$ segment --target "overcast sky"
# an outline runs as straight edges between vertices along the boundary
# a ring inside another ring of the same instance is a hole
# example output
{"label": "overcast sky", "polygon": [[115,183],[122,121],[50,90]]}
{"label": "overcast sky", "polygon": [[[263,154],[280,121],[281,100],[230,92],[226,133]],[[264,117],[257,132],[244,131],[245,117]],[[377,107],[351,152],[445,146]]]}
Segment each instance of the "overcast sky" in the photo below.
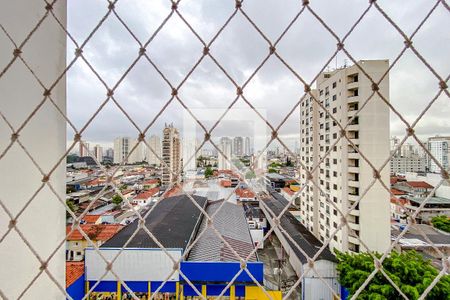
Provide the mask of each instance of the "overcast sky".
{"label": "overcast sky", "polygon": [[[277,46],[277,52],[308,82],[318,73],[336,49],[336,41],[309,12],[305,11]],[[211,47],[211,53],[237,83],[241,86],[268,54],[268,44],[239,12]],[[243,91],[252,105],[265,113],[272,124],[276,127],[303,94],[303,86],[277,58],[272,56]],[[114,94],[119,103],[141,129],[147,126],[170,98],[171,89],[145,58],[141,58],[132,71],[127,75]],[[172,84],[176,87],[201,56],[203,46],[178,16],[174,15],[146,49],[148,55]],[[137,56],[139,45],[114,15],[111,15],[86,46],[83,54],[109,86],[113,86]],[[425,107],[438,91],[438,81],[409,49],[390,73],[390,101],[404,116],[411,123]],[[192,108],[209,108],[225,110],[236,97],[236,88],[210,58],[206,57],[179,90],[179,96],[186,105]],[[357,59],[394,59],[404,46],[402,37],[373,7],[345,43],[346,49]],[[68,115],[77,128],[81,128],[106,98],[106,90],[86,64],[79,60],[68,73]],[[413,40],[416,48],[444,79],[448,76],[450,69],[448,58],[450,51],[450,18],[445,8],[440,4]],[[181,0],[179,10],[205,42],[209,42],[233,11],[235,1],[217,0]],[[128,25],[138,39],[145,43],[162,21],[170,12],[170,1],[119,0],[116,6],[117,13]],[[276,40],[301,8],[301,0],[287,1],[246,0],[242,7],[272,42]],[[118,136],[137,136],[137,131],[113,102],[109,102],[83,135],[86,141],[108,145]],[[331,1],[312,1],[311,6],[342,38],[368,5],[368,1],[335,0]],[[69,1],[68,30],[80,44],[84,40],[107,11],[107,1],[73,0]],[[409,36],[434,5],[433,0],[415,1],[379,1],[379,4]],[[442,95],[417,125],[416,130],[422,137],[438,134],[450,134],[450,108],[448,96]],[[173,122],[176,127],[183,127],[183,107],[175,100],[167,108],[149,130],[148,135],[161,133],[164,124]],[[245,120],[228,122],[218,126],[212,135],[252,135]],[[279,132],[292,147],[299,131],[299,112],[297,108]],[[404,136],[404,125],[391,113],[391,135]],[[333,68],[351,61],[341,52],[328,67]],[[68,40],[68,62],[74,57],[74,45]],[[244,108],[249,106],[240,98],[235,107]],[[249,113],[249,119],[256,118],[256,114]],[[72,137],[73,133],[69,128],[67,136]],[[214,122],[205,121],[208,127]]]}

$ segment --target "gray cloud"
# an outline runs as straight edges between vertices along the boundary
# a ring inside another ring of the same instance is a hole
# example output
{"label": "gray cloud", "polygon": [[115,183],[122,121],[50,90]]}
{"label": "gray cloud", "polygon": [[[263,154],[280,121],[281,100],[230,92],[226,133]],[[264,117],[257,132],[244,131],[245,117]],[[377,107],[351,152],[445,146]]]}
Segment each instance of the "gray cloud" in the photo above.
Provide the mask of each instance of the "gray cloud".
{"label": "gray cloud", "polygon": [[[336,41],[318,22],[310,12],[305,11],[277,46],[277,52],[307,81],[312,80],[336,49]],[[269,52],[268,44],[239,12],[236,17],[211,46],[211,53],[240,86],[244,83]],[[266,110],[269,121],[277,126],[303,94],[303,86],[278,59],[271,57],[244,90],[245,96],[255,107]],[[146,127],[169,99],[171,90],[167,84],[146,60],[141,59],[116,90],[115,97],[140,128]],[[179,84],[201,55],[203,46],[175,14],[147,48],[147,53],[174,86]],[[414,120],[438,91],[438,81],[409,49],[390,73],[390,98],[392,105],[402,113],[409,123]],[[114,85],[138,54],[139,45],[112,14],[84,49],[84,55],[109,85]],[[392,62],[404,46],[402,36],[373,8],[345,42],[346,49],[357,59],[388,59]],[[236,98],[236,89],[219,68],[207,56],[179,90],[179,96],[190,108],[225,108]],[[80,128],[106,98],[106,90],[85,64],[79,60],[68,75],[68,116]],[[444,8],[440,6],[414,38],[414,45],[443,78],[447,77],[450,70],[447,57],[450,52],[449,18]],[[141,41],[145,42],[170,12],[170,3],[166,1],[141,1],[118,1],[117,12]],[[275,41],[290,21],[302,7],[299,1],[244,1],[243,8],[271,41]],[[234,9],[234,1],[186,1],[180,1],[179,10],[204,40],[208,43]],[[84,134],[86,140],[110,144],[115,137],[121,135],[137,136],[137,132],[114,104],[109,103]],[[340,1],[312,1],[311,7],[342,37],[369,4],[365,1]],[[69,30],[80,43],[107,11],[107,4],[101,1],[69,1]],[[411,34],[434,3],[426,0],[407,4],[394,1],[378,1],[379,5],[392,17],[407,34]],[[450,133],[448,96],[443,95],[417,125],[417,132],[421,137]],[[160,133],[165,122],[171,122],[180,127],[182,123],[182,106],[174,100],[151,129],[149,133]],[[298,113],[296,110],[279,131],[292,146],[299,129]],[[217,128],[216,134],[242,131],[242,125],[228,123]],[[391,115],[391,134],[404,135],[404,128],[396,116]],[[328,67],[340,66],[351,61],[340,52]],[[69,60],[73,55],[74,47],[69,43]],[[235,107],[247,107],[241,98]]]}

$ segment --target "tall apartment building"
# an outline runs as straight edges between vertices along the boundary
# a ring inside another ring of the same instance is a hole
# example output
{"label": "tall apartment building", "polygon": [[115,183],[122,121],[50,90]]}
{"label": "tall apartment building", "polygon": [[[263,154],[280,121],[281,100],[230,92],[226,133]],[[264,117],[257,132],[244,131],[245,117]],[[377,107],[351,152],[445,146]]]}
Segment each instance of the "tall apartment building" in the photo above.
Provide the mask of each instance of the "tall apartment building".
{"label": "tall apartment building", "polygon": [[233,142],[233,154],[236,156],[242,156],[244,153],[244,141],[243,137],[234,137]]}
{"label": "tall apartment building", "polygon": [[[323,110],[309,94],[300,104],[301,143],[300,156],[301,162],[311,171],[324,156],[324,160],[311,174],[314,181],[318,183],[320,189],[309,182],[301,196],[301,221],[312,233],[322,241],[326,241],[341,222],[341,216],[333,206],[330,200],[345,214],[360,197],[373,180],[374,176],[372,169],[364,159],[351,146],[345,138],[341,139],[333,146],[340,136],[340,129],[333,117],[344,126],[356,113],[359,108],[364,107],[346,128],[346,135],[370,161],[376,167],[381,166],[390,154],[389,123],[389,109],[376,94],[366,103],[373,91],[371,82],[356,65],[322,73],[317,79],[316,88],[312,93],[328,111]],[[390,244],[390,220],[389,193],[377,182],[364,196],[355,209],[351,211],[347,219],[350,230],[344,226],[331,241],[329,246],[344,251],[366,251],[356,235],[368,246],[370,250],[384,252]],[[365,60],[357,63],[375,80],[379,80],[389,67],[389,60]],[[379,85],[379,92],[389,100],[389,78],[387,75]],[[389,187],[389,168],[385,167],[380,175],[382,181]],[[301,183],[306,185],[307,177],[304,170],[301,175]],[[325,153],[331,151],[325,158]]]}
{"label": "tall apartment building", "polygon": [[251,151],[251,142],[249,137],[245,137],[244,140],[244,155],[246,156],[250,156],[252,154]]}
{"label": "tall apartment building", "polygon": [[196,171],[197,169],[197,157],[200,156],[196,152],[198,148],[198,141],[195,139],[184,139],[182,144],[183,144],[182,150],[183,152],[183,170],[184,172],[191,171]]}
{"label": "tall apartment building", "polygon": [[162,158],[164,163],[162,167],[162,184],[168,184],[172,183],[179,182],[181,177],[181,147],[179,133],[177,129],[173,127],[173,124],[168,125],[166,124],[163,130],[162,153]]}
{"label": "tall apartment building", "polygon": [[101,163],[103,160],[103,148],[99,145],[98,144],[94,147],[93,151],[93,155],[96,157],[97,161]]}
{"label": "tall apartment building", "polygon": [[226,137],[222,137],[220,140],[219,144],[219,148],[222,153],[218,152],[218,168],[221,170],[230,170],[231,168],[231,163],[230,163],[232,156],[232,141],[230,138]]}
{"label": "tall apartment building", "polygon": [[[429,138],[427,143],[428,149],[431,154],[439,163],[444,169],[449,170],[450,143],[450,136],[444,137],[436,136]],[[429,172],[434,173],[440,173],[441,170],[434,160],[428,158],[428,166]]]}
{"label": "tall apartment building", "polygon": [[114,148],[113,152],[114,156],[113,162],[116,164],[119,164],[125,161],[128,161],[127,157],[128,157],[129,152],[132,148],[132,145],[133,141],[131,138],[127,137],[119,137],[114,140]]}
{"label": "tall apartment building", "polygon": [[162,154],[161,141],[160,137],[156,135],[152,135],[148,140],[148,142],[149,146],[153,149],[154,153],[147,148],[146,151],[146,159],[149,165],[157,165],[157,166],[161,165]]}
{"label": "tall apartment building", "polygon": [[79,156],[82,157],[89,156],[90,154],[90,145],[89,143],[84,141],[80,141],[79,146]]}

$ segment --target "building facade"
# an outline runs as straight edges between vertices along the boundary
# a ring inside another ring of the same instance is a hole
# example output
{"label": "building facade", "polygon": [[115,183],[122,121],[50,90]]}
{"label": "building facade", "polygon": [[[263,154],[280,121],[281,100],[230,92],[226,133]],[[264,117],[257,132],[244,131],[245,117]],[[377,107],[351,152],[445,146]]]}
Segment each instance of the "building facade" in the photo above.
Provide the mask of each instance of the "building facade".
{"label": "building facade", "polygon": [[175,183],[180,181],[181,163],[181,149],[179,133],[177,129],[173,127],[173,124],[167,125],[167,123],[163,130],[162,153],[163,164],[162,169],[162,184],[168,184]]}
{"label": "building facade", "polygon": [[103,160],[103,148],[99,145],[98,144],[94,147],[93,154],[95,157],[97,161],[101,163]]}
{"label": "building facade", "polygon": [[226,137],[222,137],[220,140],[219,147],[220,151],[218,154],[218,169],[221,170],[230,170],[231,168],[232,148],[232,141],[230,138]]}
{"label": "building facade", "polygon": [[[329,238],[341,222],[341,216],[331,202],[344,214],[362,195],[373,179],[373,171],[369,165],[353,147],[353,143],[375,167],[381,166],[389,155],[390,151],[389,124],[389,108],[376,93],[368,100],[373,91],[371,82],[358,67],[355,65],[320,74],[316,83],[317,90],[312,90],[312,95],[319,101],[320,105],[309,94],[304,98],[300,106],[301,143],[300,160],[311,172],[311,177],[319,186],[311,184],[305,171],[301,175],[301,184],[306,186],[300,197],[301,222],[318,238],[323,242]],[[339,230],[330,243],[330,247],[345,251],[361,252],[365,250],[357,236],[372,250],[382,252],[388,248],[390,241],[390,194],[379,184],[375,184],[349,214],[347,221],[348,225]],[[376,82],[388,69],[390,63],[386,60],[366,60],[357,62]],[[385,99],[389,100],[389,79],[386,75],[378,87]],[[384,168],[379,177],[388,187],[389,183],[389,168]],[[345,134],[351,142],[344,138],[339,139],[341,131],[337,121],[344,127],[349,121]],[[364,104],[364,108],[355,115]],[[319,163],[319,167],[313,170]]]}
{"label": "building facade", "polygon": [[234,155],[239,157],[244,155],[244,141],[243,137],[234,137],[233,142],[233,153]]}
{"label": "building facade", "polygon": [[156,135],[153,135],[149,138],[148,142],[149,146],[153,149],[154,153],[149,149],[146,149],[146,154],[147,152],[146,158],[149,165],[157,165],[157,166],[161,165],[161,163],[160,159],[162,158],[162,154],[161,141],[160,137]]}
{"label": "building facade", "polygon": [[[444,169],[449,170],[450,141],[450,137],[443,137],[437,136],[435,137],[429,137],[427,145],[428,145],[428,149],[431,154],[438,162]],[[441,171],[440,167],[436,163],[433,159],[428,159],[428,164],[429,172],[436,173],[440,173]]]}
{"label": "building facade", "polygon": [[128,161],[128,159],[127,158],[132,147],[132,142],[131,138],[127,137],[119,137],[114,140],[114,151],[113,149],[114,154],[114,158],[113,162],[116,164],[120,164],[120,163]]}

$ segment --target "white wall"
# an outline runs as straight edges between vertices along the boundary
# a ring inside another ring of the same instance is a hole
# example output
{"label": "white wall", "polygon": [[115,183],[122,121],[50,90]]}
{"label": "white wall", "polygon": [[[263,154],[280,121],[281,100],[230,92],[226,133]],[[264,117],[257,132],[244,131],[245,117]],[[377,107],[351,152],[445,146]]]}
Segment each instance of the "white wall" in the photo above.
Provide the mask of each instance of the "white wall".
{"label": "white wall", "polygon": [[[17,226],[42,259],[46,260],[65,238],[65,209],[48,187],[44,187],[18,219]],[[48,101],[41,108],[21,132],[19,138],[46,174],[63,154],[66,146],[66,122]],[[50,16],[32,36],[22,49],[22,56],[46,86],[50,86],[63,71],[66,64],[66,37],[64,32]],[[0,161],[0,199],[7,207],[13,216],[17,215],[41,184],[42,175],[16,143]],[[0,79],[0,110],[16,130],[42,99],[44,91],[21,61],[17,60]],[[15,231],[11,231],[0,243],[0,289],[8,299],[16,299],[39,272],[40,263]],[[0,9],[0,21],[16,43],[20,44],[45,13],[45,1],[2,1]],[[65,299],[64,295],[46,274],[41,274],[21,299]],[[48,268],[62,287],[65,288],[65,242],[48,263]],[[60,196],[65,199],[65,159],[51,176],[51,182]],[[12,59],[14,47],[2,32],[0,38],[0,71]],[[52,91],[52,97],[62,111],[66,111],[66,83],[64,77]],[[0,119],[0,155],[10,142],[11,130]],[[66,0],[60,0],[55,4],[53,10],[63,24],[66,24]],[[0,239],[8,229],[9,218],[0,207]]]}
{"label": "white wall", "polygon": [[[123,281],[165,281],[167,277],[173,270],[173,263],[168,255],[160,249],[124,249],[112,266],[114,271]],[[90,281],[95,281],[101,279],[106,269],[106,265],[104,261],[94,249],[86,249],[85,254],[85,261],[86,279]],[[100,250],[103,256],[110,262],[116,256],[120,249],[105,248]],[[181,250],[172,250],[168,249],[167,252],[172,256],[175,261],[179,260],[181,256]],[[109,281],[107,280],[117,281],[117,278],[110,272],[102,280]],[[174,272],[168,281],[179,281],[179,276],[178,272]]]}

